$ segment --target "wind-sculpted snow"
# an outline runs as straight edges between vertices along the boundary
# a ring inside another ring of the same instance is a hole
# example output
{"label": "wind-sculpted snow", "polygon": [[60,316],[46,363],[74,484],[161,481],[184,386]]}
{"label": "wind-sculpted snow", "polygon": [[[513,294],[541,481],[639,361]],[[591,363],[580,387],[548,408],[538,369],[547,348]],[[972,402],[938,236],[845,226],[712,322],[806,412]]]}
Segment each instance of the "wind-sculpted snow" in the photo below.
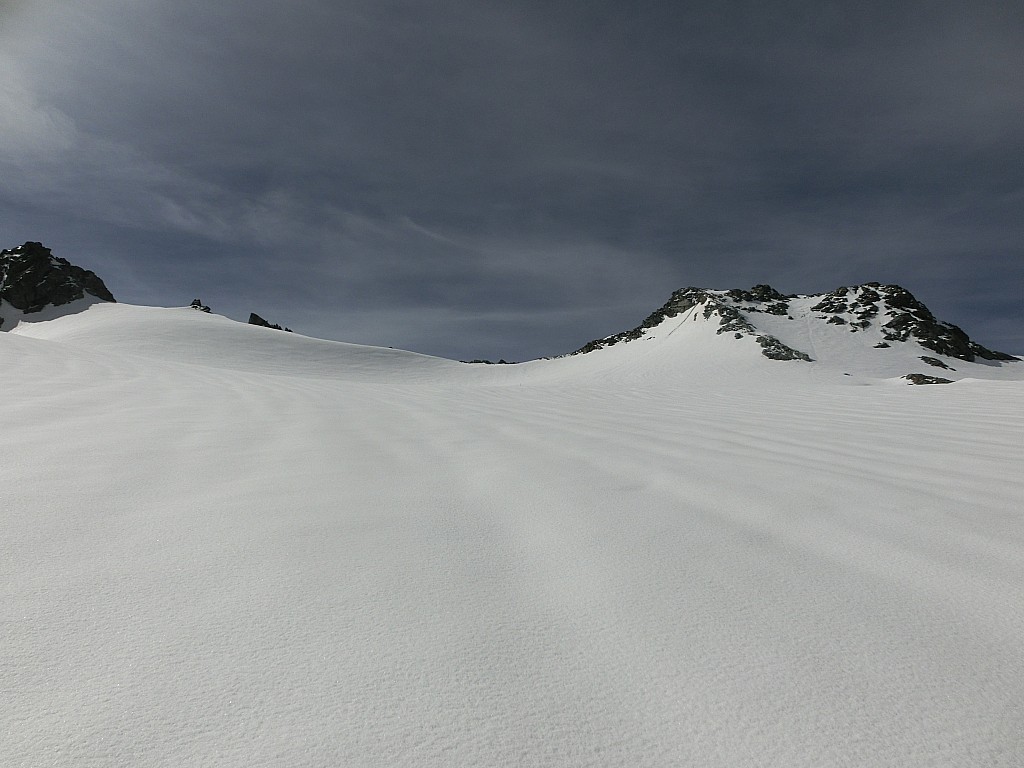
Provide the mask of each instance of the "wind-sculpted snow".
{"label": "wind-sculpted snow", "polygon": [[221,316],[180,308],[139,307],[121,304],[95,304],[79,314],[54,323],[22,323],[13,333],[61,342],[74,347],[170,362],[266,374],[350,378],[416,378],[426,371],[461,368],[456,362],[400,350],[348,344],[311,338],[295,334],[272,333],[270,329],[235,322]]}
{"label": "wind-sculpted snow", "polygon": [[0,403],[0,602],[4,610],[0,641],[0,762],[14,766],[505,766],[1014,766],[1024,750],[1024,440],[1021,366],[956,362],[947,386],[907,387],[905,362],[933,354],[907,341],[884,363],[868,330],[826,340],[793,298],[785,315],[769,314],[782,342],[810,352],[815,364],[766,361],[757,344],[720,335],[691,307],[639,338],[585,355],[513,366],[471,366],[399,351],[324,342],[190,311],[105,305],[0,335],[5,384]]}

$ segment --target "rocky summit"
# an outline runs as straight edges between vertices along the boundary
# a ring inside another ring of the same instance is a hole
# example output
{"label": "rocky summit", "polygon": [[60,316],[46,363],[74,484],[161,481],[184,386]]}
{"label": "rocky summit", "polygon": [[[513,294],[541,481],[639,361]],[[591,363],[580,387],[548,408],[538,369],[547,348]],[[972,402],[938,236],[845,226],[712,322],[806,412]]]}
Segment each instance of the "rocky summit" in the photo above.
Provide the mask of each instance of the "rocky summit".
{"label": "rocky summit", "polygon": [[956,370],[950,364],[958,361],[999,363],[1019,360],[1011,355],[989,349],[973,341],[956,325],[939,321],[927,307],[901,286],[868,283],[852,287],[845,286],[824,294],[784,294],[767,285],[757,285],[750,289],[712,290],[690,287],[675,291],[666,303],[633,329],[589,342],[572,354],[584,354],[619,344],[651,338],[657,329],[671,319],[685,314],[687,319],[704,319],[714,327],[716,335],[737,340],[750,339],[760,346],[762,355],[772,360],[814,362],[821,350],[838,351],[868,348],[880,355],[891,355],[895,347],[905,347],[914,354],[911,359],[930,366]]}
{"label": "rocky summit", "polygon": [[[115,302],[114,298],[101,279],[93,272],[73,265],[65,259],[53,256],[51,250],[38,242],[27,242],[15,248],[0,251],[0,300],[22,314],[36,313],[49,306],[61,306],[83,298],[87,295],[109,302]],[[0,317],[0,328],[4,318]]]}
{"label": "rocky summit", "polygon": [[1013,356],[989,349],[972,341],[964,331],[955,325],[937,320],[930,310],[907,290],[897,285],[881,285],[877,283],[869,283],[854,288],[842,287],[824,296],[810,309],[820,313],[819,318],[834,324],[847,324],[852,331],[868,328],[881,317],[880,328],[885,343],[915,340],[923,347],[945,356],[971,362],[978,358],[995,361],[1009,361],[1018,360]]}

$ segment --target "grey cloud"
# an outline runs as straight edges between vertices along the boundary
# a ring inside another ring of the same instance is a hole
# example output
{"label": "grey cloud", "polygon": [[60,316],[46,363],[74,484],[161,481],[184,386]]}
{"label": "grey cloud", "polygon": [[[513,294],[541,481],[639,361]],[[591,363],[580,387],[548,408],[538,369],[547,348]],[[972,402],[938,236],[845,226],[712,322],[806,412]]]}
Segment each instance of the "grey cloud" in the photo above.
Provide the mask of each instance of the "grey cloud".
{"label": "grey cloud", "polygon": [[[973,334],[1006,333],[997,313],[1021,314],[1004,289],[1024,277],[1020,216],[1023,95],[1016,83],[1024,37],[1022,10],[1005,3],[608,3],[346,1],[236,2],[86,0],[23,6],[0,52],[0,201],[10,213],[0,228],[21,234],[25,222],[43,223],[30,238],[65,241],[130,273],[134,286],[203,283],[240,317],[249,311],[231,293],[243,291],[286,320],[289,301],[307,305],[311,332],[341,338],[357,327],[387,329],[395,344],[462,357],[493,356],[497,341],[515,348],[505,356],[549,355],[555,316],[581,341],[617,330],[606,322],[634,322],[680,284],[731,286],[770,281],[785,290],[817,290],[871,278],[923,286]],[[103,251],[99,243],[120,245],[130,258]],[[954,297],[989,296],[972,309]],[[158,304],[157,287],[135,295]],[[406,328],[411,307],[422,317]]]}

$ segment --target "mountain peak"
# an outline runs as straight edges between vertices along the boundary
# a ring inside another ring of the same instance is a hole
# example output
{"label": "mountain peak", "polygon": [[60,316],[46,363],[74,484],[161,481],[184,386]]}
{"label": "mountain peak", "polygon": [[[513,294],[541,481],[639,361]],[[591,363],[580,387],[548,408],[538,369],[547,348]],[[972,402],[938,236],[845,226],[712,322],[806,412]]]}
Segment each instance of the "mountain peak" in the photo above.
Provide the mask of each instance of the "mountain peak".
{"label": "mountain peak", "polygon": [[641,338],[647,330],[656,327],[665,321],[699,306],[704,306],[702,314],[705,320],[717,319],[718,327],[715,334],[732,333],[736,339],[751,335],[762,348],[762,354],[771,359],[812,361],[811,357],[805,353],[788,346],[772,335],[761,333],[734,304],[741,303],[762,305],[746,307],[746,311],[762,311],[774,314],[786,314],[788,307],[787,300],[793,297],[784,295],[767,285],[756,285],[749,292],[738,289],[720,291],[698,288],[693,286],[676,290],[665,304],[646,318],[640,325],[628,331],[592,341],[571,354],[583,354],[622,342],[632,341]]}
{"label": "mountain peak", "polygon": [[[0,301],[22,314],[30,314],[38,312],[49,306],[59,307],[84,298],[87,294],[108,303],[116,301],[101,279],[93,272],[71,264],[67,259],[53,256],[51,249],[38,242],[29,241],[20,246],[0,251]],[[0,327],[4,320],[0,316]]]}
{"label": "mountain peak", "polygon": [[814,351],[804,351],[803,345],[813,343],[813,339],[868,332],[878,349],[890,348],[893,343],[914,342],[921,347],[946,357],[972,362],[979,358],[990,361],[1017,361],[1016,357],[989,349],[971,340],[965,332],[954,324],[938,321],[928,308],[903,287],[871,282],[851,287],[843,286],[829,293],[803,295],[782,293],[764,283],[749,289],[710,290],[691,286],[674,291],[666,303],[633,329],[589,342],[571,354],[585,354],[607,347],[640,339],[670,319],[693,310],[695,321],[699,316],[716,324],[715,335],[731,334],[734,339],[752,338],[761,347],[761,354],[770,359],[814,362]]}
{"label": "mountain peak", "polygon": [[970,362],[978,358],[995,361],[1012,361],[1018,359],[1010,355],[989,349],[971,340],[965,332],[955,325],[937,320],[930,310],[909,291],[898,285],[885,285],[874,282],[850,288],[843,286],[830,293],[821,295],[821,300],[811,307],[812,311],[823,313],[819,318],[834,324],[848,323],[853,331],[870,327],[878,316],[886,320],[881,327],[884,342],[903,342],[913,339],[923,347],[943,355]]}

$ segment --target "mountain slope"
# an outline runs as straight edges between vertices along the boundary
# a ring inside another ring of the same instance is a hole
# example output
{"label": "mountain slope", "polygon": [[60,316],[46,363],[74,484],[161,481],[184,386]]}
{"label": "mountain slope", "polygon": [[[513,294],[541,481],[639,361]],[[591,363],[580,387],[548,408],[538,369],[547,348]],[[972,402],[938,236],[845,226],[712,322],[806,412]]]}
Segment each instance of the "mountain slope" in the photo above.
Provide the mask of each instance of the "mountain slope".
{"label": "mountain slope", "polygon": [[817,368],[862,378],[891,378],[919,372],[923,375],[937,374],[949,381],[970,378],[1021,378],[1024,366],[1015,356],[990,350],[972,341],[959,327],[938,321],[926,307],[900,286],[871,283],[851,288],[843,287],[829,294],[784,295],[763,284],[749,291],[688,288],[674,292],[667,303],[634,329],[590,342],[572,354],[583,355],[604,352],[617,345],[627,345],[638,355],[637,344],[654,342],[659,355],[725,357],[730,343],[759,351],[765,359],[795,364],[811,363]]}
{"label": "mountain slope", "polygon": [[[770,361],[750,334],[735,340],[696,304],[632,340],[578,356],[509,366],[472,366],[403,352],[309,339],[189,310],[98,304],[76,314],[39,322],[23,319],[0,339],[5,384],[0,403],[0,606],[1,753],[10,765],[425,766],[473,765],[602,766],[1012,766],[1021,752],[1020,690],[1024,689],[1024,416],[1019,365],[956,361],[960,381],[945,387],[895,386],[907,360],[942,354],[909,340],[874,349],[875,328],[842,333],[791,298],[788,316],[743,312],[752,326],[816,360]],[[843,376],[854,343],[878,370]]]}
{"label": "mountain slope", "polygon": [[459,363],[410,352],[315,339],[297,334],[282,334],[263,327],[240,323],[212,313],[197,312],[189,307],[173,308],[147,307],[105,303],[88,306],[83,311],[47,322],[22,322],[10,332],[14,335],[49,340],[74,348],[193,365],[266,374],[348,378],[375,377],[414,377],[427,370],[460,369]]}

